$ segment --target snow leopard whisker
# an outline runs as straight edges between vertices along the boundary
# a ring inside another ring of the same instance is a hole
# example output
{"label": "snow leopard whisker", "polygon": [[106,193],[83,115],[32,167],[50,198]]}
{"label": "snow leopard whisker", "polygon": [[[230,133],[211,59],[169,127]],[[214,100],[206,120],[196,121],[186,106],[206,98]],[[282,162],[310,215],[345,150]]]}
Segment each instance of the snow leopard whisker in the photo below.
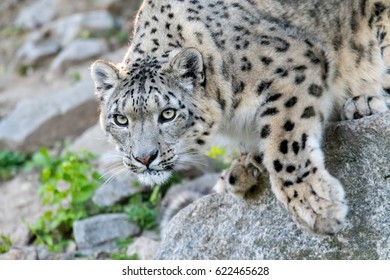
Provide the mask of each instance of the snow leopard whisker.
{"label": "snow leopard whisker", "polygon": [[123,172],[126,172],[127,170],[128,169],[123,166],[123,168],[121,168],[111,175],[103,184],[104,185],[108,184],[109,183],[117,176]]}
{"label": "snow leopard whisker", "polygon": [[[107,177],[108,175],[109,177],[109,179],[118,174],[118,172],[122,170],[126,170],[127,168],[122,164],[114,167],[113,167],[102,175],[101,178],[102,179]],[[109,180],[107,179],[105,182],[106,182]]]}

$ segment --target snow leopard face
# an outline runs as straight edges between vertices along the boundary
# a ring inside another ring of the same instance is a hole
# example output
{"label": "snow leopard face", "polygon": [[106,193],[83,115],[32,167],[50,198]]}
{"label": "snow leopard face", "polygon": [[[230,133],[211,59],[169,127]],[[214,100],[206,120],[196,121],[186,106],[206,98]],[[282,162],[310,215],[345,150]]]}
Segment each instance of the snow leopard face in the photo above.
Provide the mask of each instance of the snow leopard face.
{"label": "snow leopard face", "polygon": [[215,125],[214,118],[204,87],[204,78],[202,56],[196,49],[184,49],[172,56],[139,58],[129,64],[116,66],[102,61],[96,61],[92,67],[92,74],[96,87],[96,92],[101,101],[101,124],[111,140],[118,146],[123,155],[123,162],[125,166],[138,175],[141,182],[149,185],[162,184],[169,178],[172,171],[196,160],[196,156],[206,145]]}

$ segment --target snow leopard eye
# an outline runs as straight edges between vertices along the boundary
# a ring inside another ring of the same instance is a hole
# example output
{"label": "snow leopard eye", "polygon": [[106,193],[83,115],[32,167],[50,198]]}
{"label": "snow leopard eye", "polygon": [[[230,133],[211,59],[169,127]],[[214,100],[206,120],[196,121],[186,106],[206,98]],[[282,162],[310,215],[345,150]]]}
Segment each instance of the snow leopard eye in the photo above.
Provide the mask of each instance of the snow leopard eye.
{"label": "snow leopard eye", "polygon": [[171,108],[167,108],[169,109],[165,109],[161,114],[159,120],[162,123],[171,121],[175,118],[176,114],[176,110]]}
{"label": "snow leopard eye", "polygon": [[116,114],[118,115],[114,115],[114,121],[116,125],[121,126],[126,126],[128,124],[128,120],[124,115]]}

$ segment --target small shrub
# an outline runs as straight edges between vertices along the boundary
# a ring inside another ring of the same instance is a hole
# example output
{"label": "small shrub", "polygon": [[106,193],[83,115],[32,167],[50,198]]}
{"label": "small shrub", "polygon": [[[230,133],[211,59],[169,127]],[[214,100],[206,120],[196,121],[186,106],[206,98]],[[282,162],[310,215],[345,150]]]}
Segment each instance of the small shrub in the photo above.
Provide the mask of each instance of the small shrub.
{"label": "small shrub", "polygon": [[[98,173],[94,172],[90,162],[94,157],[91,153],[85,152],[76,153],[68,152],[59,156],[51,156],[48,150],[43,148],[32,156],[32,160],[28,165],[29,168],[40,168],[42,185],[39,188],[38,192],[43,204],[49,208],[30,228],[35,238],[35,243],[47,246],[50,251],[58,252],[65,249],[70,243],[74,239],[72,235],[74,222],[97,214],[118,212],[125,213],[130,221],[136,223],[143,229],[148,230],[152,230],[156,228],[158,223],[158,207],[163,191],[168,189],[172,184],[180,182],[181,178],[175,173],[169,182],[161,186],[155,186],[151,192],[141,193],[131,196],[127,203],[123,203],[101,209],[96,206],[92,203],[91,199],[96,189],[101,182],[101,177]],[[136,255],[130,256],[126,256],[126,252],[120,249],[120,252],[112,255],[112,259],[138,259]],[[129,240],[121,242],[123,248],[123,242],[131,243]]]}
{"label": "small shrub", "polygon": [[99,210],[92,204],[91,199],[100,182],[100,175],[93,171],[90,161],[95,157],[86,151],[78,153],[68,152],[64,154],[56,157],[50,156],[48,150],[43,148],[38,152],[34,154],[30,165],[40,167],[42,184],[39,188],[38,194],[42,200],[43,205],[50,205],[49,209],[39,219],[36,223],[31,226],[31,230],[36,238],[36,243],[46,245],[50,251],[58,252],[66,248],[73,239],[72,235],[73,223],[76,221],[96,214]]}
{"label": "small shrub", "polygon": [[158,212],[155,205],[148,201],[143,200],[142,194],[138,194],[133,196],[130,200],[128,205],[124,209],[124,211],[130,221],[135,223],[143,229],[149,230],[154,228],[157,226],[157,222]]}
{"label": "small shrub", "polygon": [[12,241],[11,240],[8,236],[2,235],[0,237],[0,254],[2,254],[7,253],[10,249],[12,245]]}
{"label": "small shrub", "polygon": [[114,36],[117,41],[121,44],[124,44],[128,42],[129,40],[129,33],[126,31],[120,30],[116,32]]}
{"label": "small shrub", "polygon": [[14,151],[2,150],[4,151],[0,151],[0,181],[2,181],[9,180],[21,170],[28,159],[29,155]]}
{"label": "small shrub", "polygon": [[[124,211],[130,221],[135,223],[143,229],[150,230],[155,229],[158,224],[158,214],[159,216],[158,206],[164,193],[173,185],[181,182],[182,179],[180,175],[176,173],[173,173],[169,181],[162,185],[157,185],[153,187],[152,192],[141,193],[135,195],[130,198],[126,206],[124,206]],[[139,184],[137,181],[133,183]]]}
{"label": "small shrub", "polygon": [[134,254],[130,256],[127,255],[127,251],[128,247],[133,241],[134,240],[130,237],[126,237],[128,238],[120,239],[116,240],[116,246],[118,250],[118,252],[113,253],[110,255],[111,259],[116,260],[137,260],[139,259],[137,254]]}
{"label": "small shrub", "polygon": [[79,71],[72,71],[69,75],[69,79],[70,79],[72,83],[76,83],[80,81],[81,79],[81,75]]}
{"label": "small shrub", "polygon": [[0,37],[4,38],[8,38],[18,36],[23,35],[24,32],[22,27],[16,26],[6,26],[0,30]]}
{"label": "small shrub", "polygon": [[36,69],[35,69],[36,67],[32,65],[19,65],[16,70],[17,74],[23,77],[31,75]]}

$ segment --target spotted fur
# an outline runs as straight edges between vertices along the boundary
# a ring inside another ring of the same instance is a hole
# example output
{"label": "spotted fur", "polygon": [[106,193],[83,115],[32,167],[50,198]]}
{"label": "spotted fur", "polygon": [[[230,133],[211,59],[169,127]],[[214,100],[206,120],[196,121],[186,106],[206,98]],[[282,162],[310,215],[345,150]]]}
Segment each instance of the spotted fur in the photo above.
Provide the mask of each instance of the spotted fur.
{"label": "spotted fur", "polygon": [[[196,160],[196,154],[207,146],[215,135],[225,135],[231,142],[242,145],[249,154],[258,158],[269,176],[274,193],[290,212],[293,218],[302,228],[315,233],[334,234],[342,228],[347,209],[342,186],[324,167],[321,140],[323,129],[333,110],[346,119],[358,118],[388,110],[384,97],[389,90],[389,76],[390,8],[387,0],[314,0],[300,1],[278,0],[145,0],[137,16],[134,35],[129,49],[122,63],[116,65],[100,60],[92,65],[92,74],[101,103],[101,123],[108,136],[122,151],[125,165],[145,183],[160,184],[167,180],[171,171]],[[246,188],[244,178],[223,181],[233,193]],[[228,172],[249,176],[249,172],[235,172],[234,168]]]}

